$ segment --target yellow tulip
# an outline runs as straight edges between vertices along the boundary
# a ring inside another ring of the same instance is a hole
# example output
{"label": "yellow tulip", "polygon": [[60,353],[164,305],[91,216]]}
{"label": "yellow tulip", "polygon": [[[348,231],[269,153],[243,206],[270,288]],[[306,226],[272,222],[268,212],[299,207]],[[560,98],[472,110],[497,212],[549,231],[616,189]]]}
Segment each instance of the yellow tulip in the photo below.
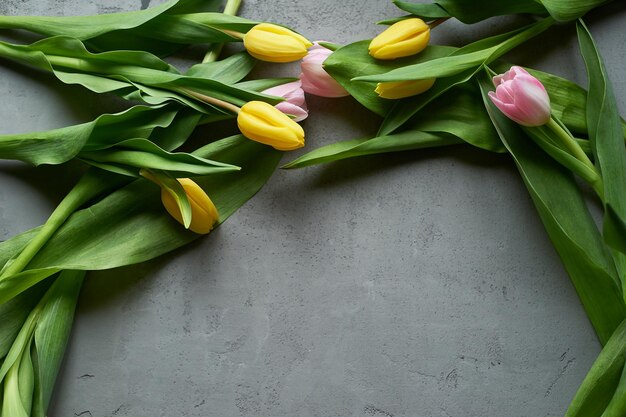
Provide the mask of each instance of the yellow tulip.
{"label": "yellow tulip", "polygon": [[302,58],[307,54],[307,49],[313,44],[302,36],[286,28],[273,24],[263,23],[255,26],[246,33],[243,39],[244,46],[251,55],[256,58],[263,61],[282,63],[296,61]]}
{"label": "yellow tulip", "polygon": [[[219,217],[217,209],[209,197],[200,186],[197,185],[193,180],[186,178],[180,178],[179,181],[186,193],[192,210],[192,217],[189,229],[194,232],[200,234],[207,234],[212,230]],[[163,187],[161,193],[162,202],[169,214],[177,220],[180,224],[184,224],[180,210],[171,194]]]}
{"label": "yellow tulip", "polygon": [[418,18],[409,18],[395,23],[373,39],[369,46],[369,51],[370,55],[377,59],[388,60],[404,57],[416,54],[422,51],[428,45],[430,34],[430,27],[422,20]]}
{"label": "yellow tulip", "polygon": [[436,79],[432,78],[433,79],[414,80],[395,82],[390,82],[378,83],[375,91],[381,98],[390,99],[398,99],[420,94],[426,91],[432,87]]}
{"label": "yellow tulip", "polygon": [[293,150],[304,146],[304,131],[301,126],[279,110],[267,103],[259,101],[251,101],[242,106],[238,114],[237,121],[238,126],[242,134],[250,139],[273,147],[278,150]]}

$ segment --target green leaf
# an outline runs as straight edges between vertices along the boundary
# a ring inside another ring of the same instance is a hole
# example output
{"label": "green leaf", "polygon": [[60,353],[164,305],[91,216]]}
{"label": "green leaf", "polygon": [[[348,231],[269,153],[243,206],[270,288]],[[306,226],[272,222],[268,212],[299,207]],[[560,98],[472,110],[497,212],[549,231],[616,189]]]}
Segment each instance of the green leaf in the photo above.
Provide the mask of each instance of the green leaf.
{"label": "green leaf", "polygon": [[[4,397],[2,405],[2,415],[14,417],[28,417],[28,413],[23,404],[19,384],[19,362],[16,363],[9,369],[4,378]],[[18,361],[21,359],[21,355],[18,359]]]}
{"label": "green leaf", "polygon": [[255,65],[257,61],[246,52],[240,52],[222,60],[212,62],[197,64],[191,67],[185,74],[190,77],[203,78],[209,78],[227,84],[233,84],[238,82],[248,75]]}
{"label": "green leaf", "polygon": [[180,182],[166,172],[158,170],[142,169],[140,175],[153,182],[161,188],[162,192],[167,191],[174,200],[177,205],[183,221],[183,225],[187,230],[190,227],[192,219],[192,208],[188,195]]}
{"label": "green leaf", "polygon": [[48,36],[63,35],[83,40],[96,37],[105,33],[112,31],[133,28],[137,27],[145,23],[167,11],[177,4],[179,0],[170,0],[160,5],[139,11],[104,14],[92,16],[0,16],[0,29],[23,29]]}
{"label": "green leaf", "polygon": [[626,316],[626,310],[621,293],[620,280],[610,253],[605,245],[575,180],[572,175],[535,145],[519,126],[504,116],[491,102],[486,93],[494,87],[486,73],[479,79],[485,106],[502,141],[511,154],[534,203],[547,232],[567,271],[601,343],[605,344],[622,321]]}
{"label": "green leaf", "polygon": [[[182,228],[162,207],[159,189],[145,180],[138,180],[114,192],[97,203],[72,215],[35,257],[24,272],[0,279],[0,304],[6,301],[61,269],[89,270],[106,269],[137,263],[152,259],[186,244],[201,236]],[[243,171],[217,174],[195,179],[197,183],[205,189],[218,209],[221,224],[262,187],[276,168],[282,154],[268,146],[262,145],[238,135],[209,144],[193,153],[198,157],[216,159],[241,166]],[[0,243],[0,253],[13,252],[23,244],[24,236],[19,237]]]}
{"label": "green leaf", "polygon": [[571,21],[579,18],[594,8],[610,2],[612,0],[538,0],[548,11],[553,18],[558,21]]}
{"label": "green leaf", "polygon": [[541,33],[554,24],[554,19],[546,18],[540,21],[520,29],[515,30],[505,34],[484,39],[457,50],[448,56],[412,65],[408,65],[382,74],[355,77],[353,81],[387,82],[450,77],[471,70],[476,70],[483,65],[488,64],[522,43]]}
{"label": "green leaf", "polygon": [[28,346],[23,352],[19,365],[18,374],[18,388],[21,401],[23,408],[27,415],[30,415],[33,403],[33,395],[35,382],[34,379],[34,370],[31,355],[31,350]]}
{"label": "green leaf", "polygon": [[460,86],[468,82],[475,74],[478,70],[471,70],[454,76],[438,79],[430,89],[419,95],[398,100],[396,100],[383,121],[379,129],[378,134],[380,136],[388,135],[398,130],[413,117],[425,108],[429,104],[455,87]]}
{"label": "green leaf", "polygon": [[246,33],[259,22],[254,21],[237,16],[220,13],[190,13],[175,15],[162,15],[144,24],[141,29],[141,34],[151,37],[156,40],[182,44],[196,44],[219,43],[237,41],[242,39],[227,34],[223,30],[241,33]]}
{"label": "green leaf", "polygon": [[436,1],[432,4],[418,4],[404,1],[394,0],[394,4],[401,9],[414,15],[430,19],[454,17],[464,23],[469,24],[476,23],[491,17],[498,16],[523,13],[544,15],[547,14],[546,10],[541,4],[534,0],[518,0],[512,1],[490,0],[475,0],[471,1],[461,0],[440,0]]}
{"label": "green leaf", "polygon": [[30,290],[12,299],[6,303],[0,305],[0,358],[3,358],[8,352],[23,324],[32,309],[41,297],[47,288],[46,286],[36,286]]}
{"label": "green leaf", "polygon": [[365,40],[350,44],[339,48],[324,61],[324,69],[336,80],[358,101],[367,108],[380,116],[384,116],[397,101],[380,98],[374,91],[377,83],[369,82],[351,82],[352,79],[360,76],[384,74],[392,70],[406,66],[424,62],[449,55],[456,48],[441,46],[429,46],[419,54],[415,56],[389,61],[377,60],[369,55],[368,51],[369,41]]}
{"label": "green leaf", "polygon": [[298,80],[298,78],[292,78],[285,77],[281,78],[257,79],[240,82],[234,85],[240,88],[252,91],[263,91],[270,88]]}
{"label": "green leaf", "polygon": [[577,25],[577,30],[581,51],[587,70],[589,82],[589,90],[587,104],[587,121],[591,146],[595,157],[596,165],[601,174],[604,184],[604,202],[606,214],[604,218],[603,229],[605,241],[614,248],[626,254],[626,155],[624,151],[624,143],[618,110],[613,91],[600,55],[590,34],[583,22],[579,21]]}
{"label": "green leaf", "polygon": [[186,142],[197,126],[202,118],[202,114],[197,112],[192,109],[187,109],[183,108],[178,111],[172,123],[164,127],[155,129],[152,131],[148,139],[153,142],[158,146],[167,151],[171,151],[179,147]]}
{"label": "green leaf", "polygon": [[429,20],[443,18],[447,18],[452,17],[448,11],[447,11],[441,6],[435,2],[427,4],[420,4],[403,1],[395,0],[392,2],[399,8],[413,15]]}
{"label": "green leaf", "polygon": [[147,139],[128,139],[113,146],[90,152],[81,152],[78,157],[82,160],[97,167],[124,175],[139,176],[138,171],[143,168],[167,171],[177,177],[182,177],[202,175],[209,175],[224,172],[239,170],[239,167],[210,160],[182,152],[173,153],[166,151]]}
{"label": "green leaf", "polygon": [[19,134],[5,135],[0,135],[0,159],[15,159],[36,165],[43,164],[60,164],[73,158],[82,150],[90,151],[106,147],[133,137],[137,138],[148,137],[159,128],[166,128],[175,122],[178,110],[172,105],[155,107],[135,106],[118,114],[105,114],[90,122],[48,131]]}
{"label": "green leaf", "polygon": [[616,417],[623,416],[625,403],[623,370],[626,359],[626,320],[615,331],[604,347],[577,391],[566,413],[566,417]]}
{"label": "green leaf", "polygon": [[36,378],[37,383],[35,389],[33,409],[35,415],[45,415],[53,390],[55,381],[63,360],[72,327],[76,305],[85,274],[85,271],[63,271],[50,287],[47,302],[40,313],[34,336],[34,358]]}
{"label": "green leaf", "polygon": [[366,138],[343,141],[325,146],[312,151],[283,166],[283,168],[299,168],[356,157],[368,155],[435,147],[452,145],[462,143],[461,140],[451,135],[443,133],[430,133],[418,131],[407,131],[402,133],[386,136],[381,136],[373,138]]}
{"label": "green leaf", "polygon": [[493,126],[489,117],[484,108],[481,93],[474,83],[464,83],[450,90],[433,101],[421,111],[416,113],[406,125],[409,129],[435,133],[439,132],[451,134],[473,146],[489,151],[502,153],[506,150]]}

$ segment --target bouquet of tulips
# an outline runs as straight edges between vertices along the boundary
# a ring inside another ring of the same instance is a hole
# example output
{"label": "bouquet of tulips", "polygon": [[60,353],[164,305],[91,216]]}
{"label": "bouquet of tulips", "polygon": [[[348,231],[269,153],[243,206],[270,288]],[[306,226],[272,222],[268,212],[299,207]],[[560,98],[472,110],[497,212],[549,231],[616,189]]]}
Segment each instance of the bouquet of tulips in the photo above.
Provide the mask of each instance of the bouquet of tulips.
{"label": "bouquet of tulips", "polygon": [[[264,185],[278,165],[283,152],[304,147],[304,129],[297,123],[308,116],[303,92],[326,97],[351,96],[372,112],[384,118],[377,136],[337,142],[311,151],[284,166],[292,169],[367,155],[465,143],[490,152],[511,154],[604,348],[572,402],[566,416],[626,416],[626,292],[626,157],[624,146],[626,123],[620,118],[601,57],[582,19],[585,13],[607,1],[559,0],[481,1],[443,0],[429,4],[394,2],[409,15],[387,21],[390,26],[377,37],[343,46],[330,42],[312,42],[287,27],[236,17],[240,1],[230,0],[220,14],[218,1],[172,0],[144,11],[85,17],[0,17],[0,28],[30,30],[45,37],[29,45],[0,42],[0,56],[49,73],[65,84],[76,84],[97,93],[115,94],[136,104],[117,114],[104,114],[90,122],[44,132],[0,136],[0,158],[17,160],[36,165],[81,161],[86,169],[44,225],[0,243],[0,344],[1,416],[45,416],[72,324],[75,306],[86,271],[106,269],[147,261],[190,242],[221,224]],[[556,22],[575,23],[590,82],[588,91],[561,77],[501,61],[503,54],[549,29]],[[430,32],[453,17],[467,24],[506,14],[527,14],[536,16],[530,25],[457,48],[429,44]],[[240,135],[216,139],[190,152],[180,150],[197,126],[234,119]],[[302,59],[300,79],[282,78],[245,80],[256,61],[291,62]],[[183,73],[162,59],[186,45],[210,44],[204,60]],[[597,229],[578,178],[588,184],[603,207],[602,231]],[[246,50],[218,60],[223,43],[242,42]]]}

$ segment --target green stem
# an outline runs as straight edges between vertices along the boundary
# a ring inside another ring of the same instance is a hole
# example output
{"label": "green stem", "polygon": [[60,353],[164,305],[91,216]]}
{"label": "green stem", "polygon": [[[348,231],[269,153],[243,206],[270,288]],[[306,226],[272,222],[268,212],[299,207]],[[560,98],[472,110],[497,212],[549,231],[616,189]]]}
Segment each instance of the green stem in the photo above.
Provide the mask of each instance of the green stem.
{"label": "green stem", "polygon": [[445,17],[447,18],[440,18],[433,21],[428,24],[428,25],[431,30],[443,23],[449,19],[449,17]]}
{"label": "green stem", "polygon": [[206,103],[211,104],[223,109],[233,112],[234,114],[238,114],[241,108],[233,104],[227,102],[195,91],[185,88],[180,88],[178,91],[183,94],[191,97]]}
{"label": "green stem", "polygon": [[604,188],[602,179],[595,166],[573,136],[551,117],[546,125],[552,132],[556,134],[566,149],[568,151],[577,159],[586,165],[594,172],[597,174],[595,179],[590,180],[590,183],[598,195],[603,201],[604,197]]}
{"label": "green stem", "polygon": [[[202,63],[214,62],[217,61],[221,52],[223,47],[223,43],[211,45],[210,50],[206,54],[202,61]],[[228,0],[226,4],[224,9],[223,14],[227,15],[236,16],[242,3],[242,0]]]}
{"label": "green stem", "polygon": [[88,171],[72,189],[56,208],[35,237],[31,239],[18,256],[8,263],[0,273],[0,280],[6,277],[13,275],[22,271],[52,236],[78,208],[99,195],[108,189],[113,188],[121,184],[126,179],[122,176],[101,171]]}
{"label": "green stem", "polygon": [[571,154],[579,160],[587,165],[591,168],[596,169],[593,163],[574,138],[558,123],[551,117],[547,124],[547,128],[548,127],[558,136],[562,143]]}

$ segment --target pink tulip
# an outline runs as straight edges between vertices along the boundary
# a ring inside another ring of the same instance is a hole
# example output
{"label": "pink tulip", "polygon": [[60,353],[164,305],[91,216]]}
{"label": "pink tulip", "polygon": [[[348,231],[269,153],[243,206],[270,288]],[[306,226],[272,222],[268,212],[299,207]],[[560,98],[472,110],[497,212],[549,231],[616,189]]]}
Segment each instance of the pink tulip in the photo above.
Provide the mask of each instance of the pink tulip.
{"label": "pink tulip", "polygon": [[507,117],[521,125],[530,127],[544,125],[550,120],[551,114],[549,97],[545,88],[540,81],[531,75],[525,70],[518,66],[513,66],[510,70],[501,75],[498,75],[493,78],[493,82],[496,87],[496,92],[489,92],[489,97],[492,101]]}
{"label": "pink tulip", "polygon": [[278,103],[275,107],[285,114],[294,116],[294,121],[298,122],[308,118],[308,109],[306,103],[301,81],[294,81],[264,90],[262,93],[275,96],[282,97],[286,100],[285,101]]}
{"label": "pink tulip", "polygon": [[323,64],[327,57],[332,54],[332,51],[318,44],[318,42],[314,42],[313,46],[309,48],[308,53],[302,60],[301,67],[302,72],[300,76],[302,83],[302,87],[305,92],[319,96],[332,98],[348,96],[350,94],[323,69]]}

